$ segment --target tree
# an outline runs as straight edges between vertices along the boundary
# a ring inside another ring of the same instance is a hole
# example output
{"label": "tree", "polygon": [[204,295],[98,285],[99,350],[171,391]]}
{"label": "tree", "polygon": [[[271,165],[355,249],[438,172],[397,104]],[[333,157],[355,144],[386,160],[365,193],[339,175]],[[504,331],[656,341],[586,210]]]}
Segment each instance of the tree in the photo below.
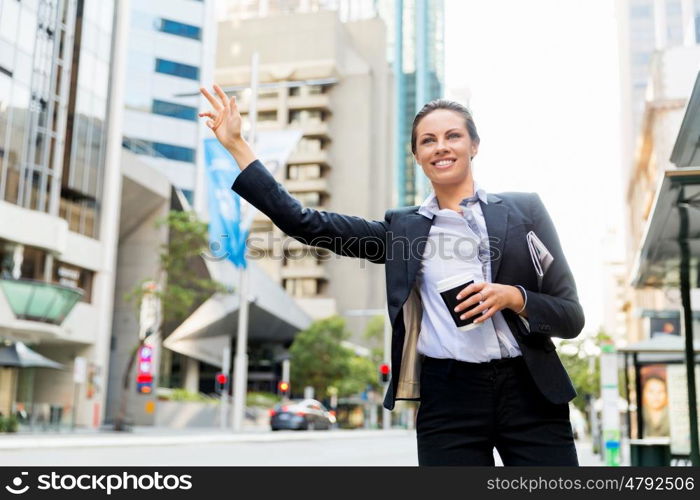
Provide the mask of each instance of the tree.
{"label": "tree", "polygon": [[352,395],[362,391],[369,385],[376,382],[377,377],[372,360],[358,356],[341,343],[349,337],[343,318],[335,316],[313,322],[308,328],[297,335],[290,349],[291,361],[291,385],[298,391],[307,386],[313,386],[319,400],[328,395],[328,388],[332,386],[336,387],[340,396]]}
{"label": "tree", "polygon": [[364,333],[364,339],[369,344],[371,351],[371,361],[377,366],[383,362],[384,358],[384,325],[385,317],[382,315],[376,315],[369,320]]}
{"label": "tree", "polygon": [[[132,290],[124,295],[124,300],[134,305],[134,313],[138,321],[140,308],[145,292],[143,284],[149,280],[165,285],[156,294],[161,301],[163,324],[161,329],[166,336],[192,313],[198,306],[215,293],[231,293],[233,289],[228,289],[206,276],[206,271],[201,261],[201,256],[208,248],[207,225],[197,219],[194,212],[170,211],[167,216],[155,222],[157,227],[167,225],[169,232],[168,242],[161,245],[160,264],[157,277],[147,277],[136,284]],[[115,420],[115,430],[124,430],[127,411],[129,382],[133,378],[131,373],[136,356],[145,339],[139,340],[137,331],[135,332],[134,345],[130,353],[122,382],[122,394],[119,412]]]}
{"label": "tree", "polygon": [[573,401],[574,405],[585,414],[588,398],[600,398],[600,375],[599,352],[598,344],[610,337],[602,330],[593,338],[582,336],[575,339],[562,341],[559,350],[560,358],[570,377],[578,395]]}

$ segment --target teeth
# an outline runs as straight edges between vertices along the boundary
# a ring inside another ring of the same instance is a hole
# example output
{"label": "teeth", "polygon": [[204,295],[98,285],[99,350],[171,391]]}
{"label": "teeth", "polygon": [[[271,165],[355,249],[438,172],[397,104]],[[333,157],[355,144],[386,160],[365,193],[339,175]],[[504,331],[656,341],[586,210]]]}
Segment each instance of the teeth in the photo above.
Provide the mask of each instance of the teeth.
{"label": "teeth", "polygon": [[436,166],[445,166],[453,163],[455,161],[451,160],[442,160],[435,163]]}

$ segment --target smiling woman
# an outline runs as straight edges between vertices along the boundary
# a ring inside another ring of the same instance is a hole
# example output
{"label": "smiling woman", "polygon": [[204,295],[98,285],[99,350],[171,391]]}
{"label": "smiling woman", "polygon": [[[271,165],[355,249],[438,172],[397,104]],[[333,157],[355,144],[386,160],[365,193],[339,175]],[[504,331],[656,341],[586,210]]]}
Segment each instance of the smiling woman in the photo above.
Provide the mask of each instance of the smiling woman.
{"label": "smiling woman", "polygon": [[[230,98],[216,85],[216,97],[201,89],[213,109],[200,113],[223,146],[230,152],[242,170],[231,188],[266,215],[283,231],[304,244],[327,249],[344,256],[366,259],[386,266],[387,301],[392,329],[391,379],[383,405],[392,410],[396,400],[421,400],[417,418],[418,456],[420,465],[493,465],[494,446],[506,465],[577,465],[577,459],[567,403],[576,395],[573,386],[556,353],[550,337],[575,338],[581,331],[584,320],[575,284],[551,220],[538,195],[531,193],[488,194],[473,179],[472,160],[477,155],[480,140],[469,110],[454,101],[438,100],[426,104],[414,119],[411,148],[434,190],[421,205],[387,210],[384,220],[372,220],[304,207],[265,168],[241,135],[242,123],[235,98]],[[525,237],[534,232],[553,259],[543,277],[535,274]],[[471,251],[455,251],[448,242],[470,243]]]}

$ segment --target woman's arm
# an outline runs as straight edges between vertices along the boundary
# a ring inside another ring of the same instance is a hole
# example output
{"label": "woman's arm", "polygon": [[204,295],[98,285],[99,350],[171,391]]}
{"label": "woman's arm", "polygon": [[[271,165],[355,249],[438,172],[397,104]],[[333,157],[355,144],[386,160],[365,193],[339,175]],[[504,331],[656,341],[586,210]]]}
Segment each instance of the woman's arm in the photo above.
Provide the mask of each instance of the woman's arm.
{"label": "woman's arm", "polygon": [[218,99],[202,88],[201,92],[214,108],[208,112],[204,112],[199,115],[208,117],[207,125],[213,130],[218,140],[233,155],[241,170],[231,188],[271,219],[282,231],[307,245],[324,248],[340,255],[367,259],[375,263],[385,263],[385,242],[391,216],[390,211],[386,213],[384,221],[369,221],[359,217],[351,216],[305,208],[278,183],[256,157],[253,151],[241,136],[242,121],[233,96],[230,100],[220,87],[215,84],[214,88]]}
{"label": "woman's arm", "polygon": [[307,245],[324,248],[344,256],[369,259],[373,263],[385,263],[385,242],[392,211],[387,211],[384,221],[371,221],[358,217],[305,208],[278,183],[260,161],[256,160],[240,173],[234,182],[232,189],[271,219],[273,223],[288,235]]}
{"label": "woman's arm", "polygon": [[585,321],[583,310],[579,302],[575,281],[563,252],[555,227],[539,196],[534,193],[531,206],[535,233],[544,244],[553,256],[553,261],[543,278],[541,292],[527,291],[527,309],[530,334],[541,334],[566,338],[574,338],[581,332]]}

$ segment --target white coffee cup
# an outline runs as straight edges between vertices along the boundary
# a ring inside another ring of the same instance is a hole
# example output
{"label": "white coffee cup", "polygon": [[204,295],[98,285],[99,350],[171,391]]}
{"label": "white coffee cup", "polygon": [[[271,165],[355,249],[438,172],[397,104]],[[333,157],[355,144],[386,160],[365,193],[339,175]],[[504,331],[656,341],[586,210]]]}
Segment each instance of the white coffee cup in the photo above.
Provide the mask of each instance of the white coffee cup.
{"label": "white coffee cup", "polygon": [[[473,320],[478,316],[474,316],[463,320],[459,317],[471,308],[456,312],[454,311],[454,307],[469,297],[464,297],[457,301],[456,295],[470,284],[483,281],[481,274],[473,273],[462,273],[440,280],[436,284],[436,290],[441,296],[458,330],[463,331],[468,331],[478,327],[478,324],[473,324]],[[472,308],[478,306],[477,302]],[[451,292],[446,295],[445,292]]]}

